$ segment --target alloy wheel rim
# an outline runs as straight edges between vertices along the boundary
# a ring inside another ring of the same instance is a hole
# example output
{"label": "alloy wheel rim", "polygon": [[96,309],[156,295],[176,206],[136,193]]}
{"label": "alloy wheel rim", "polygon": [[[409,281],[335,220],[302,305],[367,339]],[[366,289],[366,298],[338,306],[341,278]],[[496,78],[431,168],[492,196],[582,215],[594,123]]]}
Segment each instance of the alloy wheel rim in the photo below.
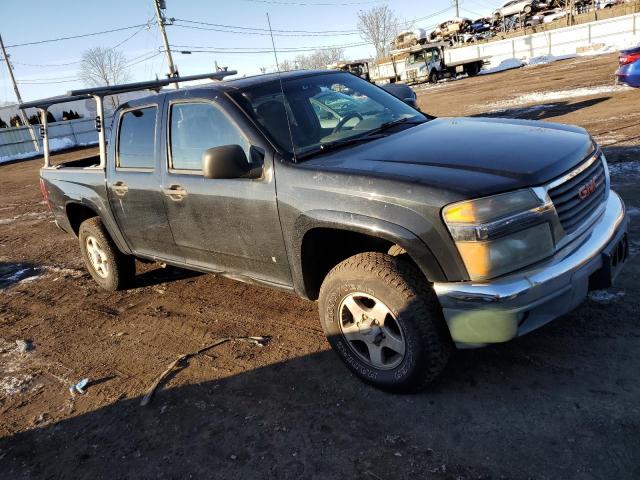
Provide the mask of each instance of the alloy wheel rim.
{"label": "alloy wheel rim", "polygon": [[108,256],[94,236],[88,236],[86,240],[86,248],[89,260],[94,271],[102,278],[107,278],[109,274]]}
{"label": "alloy wheel rim", "polygon": [[385,304],[374,296],[361,292],[355,292],[346,296],[342,301],[339,308],[339,324],[342,336],[353,352],[366,364],[380,370],[388,370],[398,367],[404,358],[406,347],[405,336],[401,327],[395,316]]}

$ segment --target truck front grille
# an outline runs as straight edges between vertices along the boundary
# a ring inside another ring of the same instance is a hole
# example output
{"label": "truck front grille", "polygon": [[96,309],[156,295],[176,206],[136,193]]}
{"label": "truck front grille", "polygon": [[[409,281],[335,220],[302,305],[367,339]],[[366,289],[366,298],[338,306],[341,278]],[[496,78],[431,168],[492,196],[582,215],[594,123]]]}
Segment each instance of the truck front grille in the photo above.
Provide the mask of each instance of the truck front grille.
{"label": "truck front grille", "polygon": [[607,191],[605,168],[602,160],[598,154],[594,162],[584,168],[592,159],[592,157],[565,176],[565,180],[549,189],[548,193],[554,205],[561,224],[568,235],[583,225],[600,206],[606,197]]}

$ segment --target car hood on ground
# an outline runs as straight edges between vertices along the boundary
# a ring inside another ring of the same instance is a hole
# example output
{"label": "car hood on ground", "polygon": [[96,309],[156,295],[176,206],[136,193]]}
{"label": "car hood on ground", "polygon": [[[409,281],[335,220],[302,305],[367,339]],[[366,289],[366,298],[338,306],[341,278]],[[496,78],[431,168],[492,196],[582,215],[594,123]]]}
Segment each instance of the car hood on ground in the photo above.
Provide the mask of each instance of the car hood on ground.
{"label": "car hood on ground", "polygon": [[321,170],[374,176],[418,183],[472,197],[487,195],[545,183],[561,175],[584,160],[594,149],[594,142],[584,128],[536,121],[486,118],[439,118],[376,140],[316,157],[302,163],[301,167]]}

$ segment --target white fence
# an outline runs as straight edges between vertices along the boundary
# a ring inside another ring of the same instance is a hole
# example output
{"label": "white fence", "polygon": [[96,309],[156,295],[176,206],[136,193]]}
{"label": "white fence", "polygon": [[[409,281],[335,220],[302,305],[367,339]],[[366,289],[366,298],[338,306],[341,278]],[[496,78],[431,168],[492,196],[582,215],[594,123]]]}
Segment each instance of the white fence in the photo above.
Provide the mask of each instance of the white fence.
{"label": "white fence", "polygon": [[518,37],[465,47],[450,50],[451,60],[489,57],[491,67],[498,66],[502,61],[511,59],[526,60],[547,55],[558,56],[570,55],[578,53],[579,49],[585,49],[598,44],[602,44],[615,48],[620,48],[633,46],[625,42],[637,42],[640,31],[640,14],[633,14],[542,32]]}
{"label": "white fence", "polygon": [[[74,120],[62,121],[47,124],[51,151],[78,146],[97,144],[98,140],[97,132],[95,128],[95,120],[91,118],[83,118]],[[29,128],[33,129],[41,150],[42,146],[39,125],[34,125],[30,127],[17,127],[0,129],[0,162],[14,159],[27,158],[38,154],[33,143]],[[108,127],[111,123],[111,117],[106,117],[104,124]]]}
{"label": "white fence", "polygon": [[[484,59],[488,61],[490,67],[496,67],[506,60],[515,59],[525,61],[533,58],[550,55],[555,56],[562,56],[576,54],[580,50],[599,44],[615,49],[632,46],[640,40],[640,14],[630,14],[573,26],[496,41],[463,47],[445,49],[445,58],[448,63],[455,64],[462,62]],[[371,71],[374,80],[382,80],[394,77],[394,68],[392,62],[383,64],[372,66]],[[395,72],[405,81],[405,62],[403,58],[395,63]]]}

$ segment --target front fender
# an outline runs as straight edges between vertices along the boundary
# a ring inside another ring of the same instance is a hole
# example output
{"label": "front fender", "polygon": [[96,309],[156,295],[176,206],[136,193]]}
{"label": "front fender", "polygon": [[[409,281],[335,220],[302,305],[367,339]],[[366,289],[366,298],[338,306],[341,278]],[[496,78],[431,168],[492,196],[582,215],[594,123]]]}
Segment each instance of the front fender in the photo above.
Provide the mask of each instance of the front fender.
{"label": "front fender", "polygon": [[402,247],[417,265],[429,281],[433,282],[446,281],[446,277],[439,263],[428,246],[414,233],[401,226],[388,221],[359,214],[328,210],[312,210],[301,214],[296,220],[294,226],[295,235],[291,242],[292,247],[289,252],[291,268],[295,290],[301,295],[308,298],[304,281],[301,261],[303,240],[307,232],[316,228],[328,228],[366,234],[392,242]]}

